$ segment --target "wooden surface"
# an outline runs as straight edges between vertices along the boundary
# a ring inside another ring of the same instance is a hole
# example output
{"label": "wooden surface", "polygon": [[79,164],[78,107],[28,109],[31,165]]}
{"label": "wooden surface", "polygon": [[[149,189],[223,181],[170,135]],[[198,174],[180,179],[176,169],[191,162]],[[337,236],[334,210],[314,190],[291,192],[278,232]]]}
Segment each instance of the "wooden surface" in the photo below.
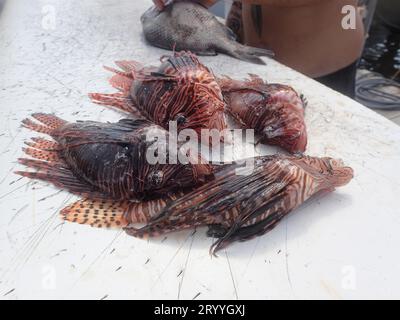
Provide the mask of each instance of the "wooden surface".
{"label": "wooden surface", "polygon": [[[361,105],[271,60],[267,60],[268,66],[258,66],[223,56],[201,58],[217,74],[244,77],[248,73],[257,73],[267,80],[291,84],[309,99],[306,117],[309,136],[308,155],[340,157],[355,169],[355,179],[348,185],[327,196],[315,198],[286,218],[276,229],[262,237],[230,247],[217,258],[210,257],[208,250],[213,240],[206,237],[204,228],[195,233],[183,232],[145,241],[130,237],[119,231],[100,230],[74,224],[62,224],[58,217],[59,209],[76,199],[41,182],[32,183],[13,174],[18,167],[15,160],[22,155],[23,141],[32,136],[31,132],[20,127],[20,121],[31,113],[39,111],[52,112],[68,120],[89,119],[105,121],[116,121],[121,115],[92,104],[86,96],[89,91],[113,91],[105,81],[110,74],[101,68],[119,59],[135,59],[145,63],[156,64],[160,56],[168,52],[147,46],[142,39],[139,17],[152,1],[113,0],[53,1],[12,0],[7,2],[0,18],[0,95],[1,117],[0,140],[0,299],[42,298],[114,299],[147,298],[244,298],[266,299],[275,298],[311,298],[334,299],[371,298],[400,298],[400,263],[398,246],[400,242],[400,211],[398,201],[400,193],[400,127]],[[55,24],[48,23],[51,11],[55,16]]]}

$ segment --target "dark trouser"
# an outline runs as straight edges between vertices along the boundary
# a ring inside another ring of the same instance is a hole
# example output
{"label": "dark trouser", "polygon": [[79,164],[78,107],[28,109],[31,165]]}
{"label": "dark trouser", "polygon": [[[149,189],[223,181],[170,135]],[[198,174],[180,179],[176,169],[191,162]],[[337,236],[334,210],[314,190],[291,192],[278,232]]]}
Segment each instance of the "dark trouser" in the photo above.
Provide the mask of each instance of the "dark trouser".
{"label": "dark trouser", "polygon": [[354,100],[355,94],[355,83],[358,60],[352,64],[346,67],[335,72],[315,79],[319,82],[343,94],[348,96]]}

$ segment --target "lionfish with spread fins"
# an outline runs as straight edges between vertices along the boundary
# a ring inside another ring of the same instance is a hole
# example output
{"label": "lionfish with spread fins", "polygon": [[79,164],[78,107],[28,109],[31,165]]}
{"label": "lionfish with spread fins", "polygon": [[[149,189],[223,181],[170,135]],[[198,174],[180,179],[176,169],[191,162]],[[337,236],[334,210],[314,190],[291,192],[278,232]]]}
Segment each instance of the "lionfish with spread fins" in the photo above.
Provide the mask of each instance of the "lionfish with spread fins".
{"label": "lionfish with spread fins", "polygon": [[304,119],[305,99],[295,91],[292,87],[280,84],[269,84],[256,75],[250,75],[250,79],[244,80],[237,80],[227,77],[216,78],[191,52],[179,52],[170,57],[163,57],[165,61],[159,69],[152,67],[143,67],[136,61],[122,61],[116,62],[124,71],[107,68],[115,73],[109,82],[121,91],[113,94],[92,93],[90,96],[94,102],[119,108],[137,117],[143,117],[167,128],[171,120],[177,121],[178,130],[190,128],[195,130],[200,138],[202,129],[216,129],[221,131],[227,128],[224,113],[224,109],[245,128],[252,129],[261,136],[260,142],[268,144],[278,145],[292,153],[301,153],[305,151],[307,143],[307,133]]}
{"label": "lionfish with spread fins", "polygon": [[122,70],[105,67],[116,74],[110,80],[110,84],[120,91],[113,94],[89,93],[93,102],[118,108],[137,117],[143,117],[167,129],[170,121],[176,121],[178,131],[185,129],[194,129],[200,138],[201,129],[216,129],[222,132],[227,126],[224,111],[224,102],[220,88],[213,73],[199,61],[195,55],[189,52],[174,52],[172,56],[165,56],[161,58],[161,65],[157,67],[151,66],[145,67],[135,61],[117,61],[116,63]]}
{"label": "lionfish with spread fins", "polygon": [[256,133],[260,134],[262,143],[277,145],[292,153],[303,153],[307,145],[307,135],[304,117],[304,112],[306,105],[306,101],[304,97],[300,95],[291,87],[286,85],[271,83],[267,83],[257,75],[250,75],[250,79],[244,80],[237,80],[226,77],[218,79],[225,100],[227,104],[227,111],[246,128],[254,129]]}
{"label": "lionfish with spread fins", "polygon": [[274,228],[282,218],[315,194],[331,192],[336,188],[347,184],[353,178],[353,171],[350,167],[346,167],[341,160],[303,156],[267,156],[255,158],[255,167],[249,175],[236,175],[237,165],[226,165],[216,172],[214,179],[175,200],[165,204],[165,208],[158,214],[145,226],[138,229],[131,225],[126,228],[127,233],[136,237],[158,236],[169,232],[203,226],[209,226],[208,235],[219,239],[210,248],[213,254],[235,241],[245,241],[264,234]]}
{"label": "lionfish with spread fins", "polygon": [[[174,194],[201,184],[213,178],[213,167],[198,155],[186,154],[189,164],[149,163],[147,156],[149,152],[157,152],[165,149],[167,153],[165,159],[168,159],[168,147],[165,143],[171,142],[168,132],[160,127],[144,119],[123,119],[116,123],[105,123],[86,121],[71,123],[50,114],[37,113],[32,115],[33,119],[24,119],[23,126],[34,131],[50,135],[54,139],[34,138],[25,144],[29,146],[22,150],[33,159],[23,158],[19,159],[20,163],[37,171],[19,171],[15,173],[29,178],[47,181],[64,190],[88,198],[88,200],[78,202],[80,212],[85,215],[83,221],[90,221],[94,225],[111,225],[113,221],[123,225],[122,221],[115,215],[112,220],[90,220],[89,212],[106,214],[105,210],[116,211],[129,211],[130,222],[142,221],[142,218],[135,220],[135,216],[146,216],[148,211],[154,210],[166,200],[175,198]],[[188,151],[180,147],[181,143],[177,141],[178,152]],[[145,202],[149,199],[158,199],[154,202]],[[150,141],[149,137],[158,138]],[[163,141],[157,137],[165,137]]]}
{"label": "lionfish with spread fins", "polygon": [[[215,166],[204,164],[198,159],[198,164],[163,164],[150,165],[144,157],[149,147],[159,142],[143,140],[149,130],[164,130],[146,120],[123,119],[117,123],[101,123],[90,121],[70,123],[49,114],[33,114],[34,121],[25,118],[23,125],[32,130],[50,135],[54,140],[33,138],[24,151],[34,159],[19,159],[20,163],[38,171],[18,171],[17,173],[25,177],[47,181],[60,188],[85,197],[62,210],[61,215],[65,220],[102,228],[116,227],[123,228],[128,234],[138,237],[156,236],[169,232],[201,226],[209,226],[208,235],[219,238],[212,248],[213,253],[235,241],[244,241],[265,233],[270,230],[287,214],[316,193],[330,191],[349,182],[354,172],[339,160],[304,156],[267,156],[255,158],[255,166],[249,175],[237,175],[238,164]],[[136,223],[147,223],[143,228],[135,228]]]}

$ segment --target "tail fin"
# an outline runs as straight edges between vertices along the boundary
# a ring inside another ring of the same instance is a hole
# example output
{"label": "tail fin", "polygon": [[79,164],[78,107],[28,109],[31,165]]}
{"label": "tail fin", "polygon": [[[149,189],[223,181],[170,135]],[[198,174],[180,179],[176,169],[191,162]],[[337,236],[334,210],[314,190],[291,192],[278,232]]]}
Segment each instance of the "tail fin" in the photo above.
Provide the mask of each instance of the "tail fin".
{"label": "tail fin", "polygon": [[63,209],[60,214],[64,220],[78,223],[91,225],[92,227],[105,228],[110,228],[114,227],[119,228],[125,228],[130,231],[134,228],[130,224],[142,223],[146,223],[159,214],[172,199],[175,199],[175,195],[163,198],[139,202],[134,202],[126,200],[120,201],[105,199],[84,199],[76,202]]}
{"label": "tail fin", "polygon": [[103,228],[113,228],[111,227],[121,228],[126,227],[129,223],[127,219],[125,218],[126,212],[129,208],[130,201],[95,200],[97,199],[83,199],[85,200],[80,200],[64,208],[60,213],[61,216],[64,220],[81,224],[87,224],[93,227]]}
{"label": "tail fin", "polygon": [[265,65],[265,62],[260,58],[259,57],[261,56],[272,57],[275,55],[272,51],[265,49],[260,48],[256,48],[239,44],[235,42],[234,46],[229,45],[229,48],[221,48],[221,51],[238,59],[254,63],[256,64]]}

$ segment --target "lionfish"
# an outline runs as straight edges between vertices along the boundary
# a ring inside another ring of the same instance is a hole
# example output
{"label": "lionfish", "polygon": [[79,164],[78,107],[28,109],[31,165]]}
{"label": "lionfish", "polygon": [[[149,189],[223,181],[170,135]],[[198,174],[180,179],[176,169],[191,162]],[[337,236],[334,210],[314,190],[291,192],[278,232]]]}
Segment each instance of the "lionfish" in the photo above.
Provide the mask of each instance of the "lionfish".
{"label": "lionfish", "polygon": [[262,143],[277,145],[292,153],[301,153],[305,151],[307,143],[307,136],[306,127],[304,119],[304,112],[306,104],[305,98],[297,93],[292,87],[285,85],[264,82],[258,75],[250,75],[250,79],[244,80],[236,80],[226,77],[218,79],[225,100],[227,104],[227,111],[246,128],[254,129],[256,133],[260,134]]}
{"label": "lionfish", "polygon": [[[169,164],[168,144],[172,141],[167,131],[145,119],[123,119],[116,123],[103,123],[91,121],[84,121],[71,123],[50,114],[37,113],[32,115],[33,119],[23,119],[23,126],[34,131],[50,135],[54,139],[34,138],[25,144],[29,146],[22,150],[34,159],[20,158],[20,163],[37,171],[16,171],[19,175],[33,179],[43,180],[49,182],[62,189],[88,198],[77,203],[82,214],[87,215],[92,212],[103,212],[107,208],[111,211],[123,208],[135,216],[135,210],[139,208],[141,215],[144,211],[156,209],[156,207],[145,208],[146,199],[157,199],[156,203],[163,203],[164,199],[174,199],[173,193],[180,194],[179,192],[203,183],[213,178],[213,168],[200,156],[180,147],[182,142],[177,142],[178,152],[187,152],[188,164]],[[148,158],[149,153],[155,153],[165,149],[165,162],[149,163]],[[113,221],[108,220],[104,225],[114,225],[110,222],[117,221],[121,226],[121,220],[114,216]],[[103,224],[97,220],[96,225]],[[83,220],[89,221],[87,216]]]}
{"label": "lionfish", "polygon": [[264,234],[272,229],[289,213],[317,193],[328,193],[339,187],[346,185],[353,178],[353,170],[349,167],[344,166],[343,161],[330,158],[320,158],[305,156],[280,156],[267,156],[255,158],[255,169],[248,175],[236,175],[237,165],[227,165],[217,172],[214,179],[177,199],[165,204],[165,208],[158,214],[145,226],[139,229],[131,225],[125,228],[127,233],[136,237],[158,236],[170,232],[202,226],[208,226],[208,236],[219,238],[211,247],[210,252],[214,254],[235,241],[245,241]]}
{"label": "lionfish", "polygon": [[[264,234],[274,228],[285,216],[315,194],[332,192],[336,187],[345,186],[353,178],[353,169],[345,166],[341,160],[303,156],[292,156],[278,155],[276,156],[264,156],[255,158],[254,169],[247,175],[237,175],[238,164],[222,165],[215,169],[215,178],[191,190],[172,194],[168,197],[163,197],[147,200],[137,203],[96,201],[82,200],[64,209],[61,213],[65,220],[82,224],[89,224],[96,227],[115,227],[115,220],[130,235],[141,238],[159,236],[166,233],[203,226],[208,226],[207,236],[218,238],[209,251],[214,254],[235,241],[245,241]],[[134,227],[137,222],[147,223],[143,228]]]}
{"label": "lionfish", "polygon": [[201,129],[216,129],[220,131],[224,130],[227,126],[224,111],[224,102],[220,88],[212,72],[198,60],[196,56],[189,52],[174,52],[172,56],[163,56],[159,67],[150,66],[144,67],[137,61],[117,61],[116,63],[122,70],[105,67],[116,74],[110,80],[111,85],[119,90],[119,93],[109,94],[93,93],[89,94],[92,100],[99,104],[113,106],[138,117],[144,117],[168,130],[170,121],[176,121],[178,131],[189,128],[195,130],[200,138]]}

